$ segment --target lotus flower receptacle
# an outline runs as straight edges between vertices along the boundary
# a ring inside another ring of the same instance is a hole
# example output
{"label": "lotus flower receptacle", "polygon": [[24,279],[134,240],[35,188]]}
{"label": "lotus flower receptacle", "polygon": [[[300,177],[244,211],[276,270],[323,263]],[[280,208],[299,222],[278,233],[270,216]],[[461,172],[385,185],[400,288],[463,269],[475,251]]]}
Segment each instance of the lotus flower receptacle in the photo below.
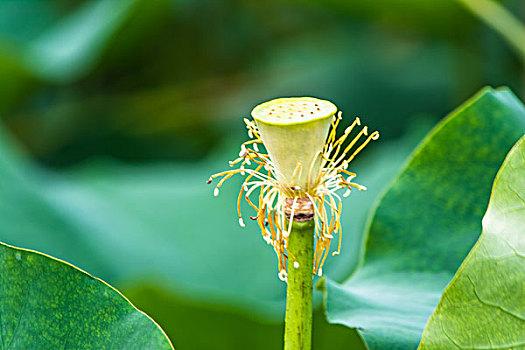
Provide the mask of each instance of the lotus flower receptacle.
{"label": "lotus flower receptacle", "polygon": [[333,117],[337,111],[337,107],[331,102],[310,97],[292,97],[275,99],[258,105],[252,112],[252,116],[255,120],[263,142],[274,165],[277,178],[281,186],[298,189],[299,193],[311,191],[318,184],[322,158],[322,153],[328,134]]}
{"label": "lotus flower receptacle", "polygon": [[[357,116],[352,124],[346,128],[340,137],[336,139],[336,131],[342,117],[336,106],[328,101],[310,97],[292,97],[272,100],[256,106],[252,112],[254,121],[244,118],[250,139],[242,144],[238,158],[229,162],[231,169],[211,175],[207,183],[211,183],[215,178],[221,178],[214,190],[214,196],[219,195],[219,190],[226,180],[237,174],[245,176],[245,180],[240,189],[237,202],[237,211],[240,226],[245,227],[241,211],[241,201],[243,197],[254,210],[257,215],[249,217],[258,223],[263,237],[267,244],[272,245],[278,258],[280,279],[286,280],[286,273],[289,258],[295,267],[297,262],[287,248],[293,222],[314,221],[315,249],[313,260],[312,272],[321,275],[324,262],[329,253],[331,241],[335,235],[339,236],[338,248],[331,255],[339,254],[341,247],[341,225],[342,199],[338,192],[344,190],[343,197],[347,197],[353,189],[363,190],[367,188],[352,181],[357,175],[348,170],[349,164],[370,142],[379,138],[379,133],[375,131],[369,135],[366,125],[354,136],[350,137],[354,129],[362,124]],[[268,154],[258,148],[263,144]]]}

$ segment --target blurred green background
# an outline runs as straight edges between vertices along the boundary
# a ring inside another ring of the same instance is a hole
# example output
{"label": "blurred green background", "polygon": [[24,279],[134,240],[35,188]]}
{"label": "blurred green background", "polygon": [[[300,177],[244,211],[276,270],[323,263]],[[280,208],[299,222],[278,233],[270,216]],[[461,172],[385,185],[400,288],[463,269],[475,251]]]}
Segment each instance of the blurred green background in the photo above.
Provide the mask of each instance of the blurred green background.
{"label": "blurred green background", "polygon": [[[522,58],[494,31],[455,0],[318,1],[314,0],[262,1],[174,0],[12,1],[0,1],[0,240],[17,246],[34,249],[62,258],[115,285],[140,308],[160,323],[178,349],[278,349],[281,345],[285,289],[277,277],[275,255],[260,237],[256,224],[238,227],[234,206],[240,179],[225,185],[218,198],[212,198],[212,188],[204,184],[209,175],[222,169],[238,152],[239,143],[247,137],[242,121],[256,104],[275,97],[308,95],[331,100],[344,112],[346,124],[357,114],[372,128],[381,131],[381,141],[369,146],[352,168],[369,191],[353,194],[344,202],[343,255],[328,260],[324,272],[333,280],[342,281],[353,271],[362,253],[362,232],[371,206],[425,132],[454,107],[486,85],[508,85],[522,99],[525,94],[525,72]],[[328,326],[319,307],[320,295],[316,295],[314,346],[318,349],[359,349],[361,342],[355,332],[339,326]],[[500,3],[518,18],[525,19],[525,4],[520,0],[510,0]]]}

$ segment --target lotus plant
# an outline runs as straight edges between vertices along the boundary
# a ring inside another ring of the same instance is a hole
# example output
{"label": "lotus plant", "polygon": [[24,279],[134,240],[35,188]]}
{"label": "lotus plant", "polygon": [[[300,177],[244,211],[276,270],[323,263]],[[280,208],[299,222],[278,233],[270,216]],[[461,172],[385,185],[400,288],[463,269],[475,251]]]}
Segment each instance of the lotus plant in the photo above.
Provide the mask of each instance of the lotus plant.
{"label": "lotus plant", "polygon": [[344,190],[343,197],[347,197],[353,189],[366,190],[365,186],[352,182],[356,174],[348,170],[350,163],[368,143],[379,138],[377,130],[370,134],[366,126],[362,127],[358,116],[339,138],[336,134],[342,115],[335,105],[328,101],[310,97],[276,98],[256,106],[252,112],[253,120],[244,119],[250,139],[242,144],[239,155],[235,160],[229,162],[231,169],[212,175],[207,182],[211,183],[216,178],[221,178],[213,191],[216,197],[224,182],[237,173],[245,177],[238,196],[237,209],[240,226],[246,227],[240,210],[243,197],[256,213],[249,217],[258,223],[264,240],[273,247],[278,259],[278,277],[287,283],[285,349],[311,349],[312,295],[312,274],[322,275],[322,267],[329,253],[331,241],[338,235],[338,249],[331,254],[340,254],[342,234],[341,225],[342,199],[338,190]]}

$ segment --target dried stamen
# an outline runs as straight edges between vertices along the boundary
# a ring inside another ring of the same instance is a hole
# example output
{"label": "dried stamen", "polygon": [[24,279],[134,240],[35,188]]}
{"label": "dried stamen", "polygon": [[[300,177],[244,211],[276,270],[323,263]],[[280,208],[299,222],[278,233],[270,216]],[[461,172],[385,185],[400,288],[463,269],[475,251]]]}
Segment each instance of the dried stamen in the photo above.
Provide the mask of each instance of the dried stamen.
{"label": "dried stamen", "polygon": [[[241,145],[239,157],[229,162],[230,166],[236,168],[212,175],[206,182],[210,183],[215,178],[222,177],[214,190],[214,195],[218,196],[220,188],[225,181],[234,175],[239,174],[246,177],[238,194],[237,207],[240,227],[245,227],[241,211],[241,201],[243,197],[256,214],[249,218],[258,223],[265,243],[272,245],[278,259],[279,278],[285,282],[287,277],[286,271],[288,260],[293,261],[293,267],[298,269],[299,265],[287,250],[289,236],[293,221],[301,222],[315,220],[315,248],[312,272],[321,276],[323,264],[329,252],[331,240],[338,234],[338,249],[331,255],[339,255],[341,248],[341,226],[342,198],[336,191],[345,190],[342,197],[350,196],[352,188],[365,191],[367,187],[351,182],[357,175],[347,170],[349,164],[366,146],[370,142],[379,138],[377,130],[368,136],[368,128],[364,126],[350,142],[346,142],[355,128],[362,123],[357,116],[352,124],[346,128],[342,136],[336,140],[336,130],[342,118],[341,112],[335,113],[331,109],[334,105],[315,99],[305,99],[297,103],[292,99],[283,99],[259,109],[262,117],[271,122],[287,124],[290,116],[292,122],[298,118],[302,121],[315,120],[322,113],[334,113],[331,119],[331,127],[325,144],[315,156],[313,162],[304,166],[301,162],[297,163],[291,175],[291,183],[282,184],[278,179],[282,174],[267,154],[260,151],[258,145],[264,142],[254,121],[244,119],[250,139]],[[308,183],[313,185],[306,188],[295,182],[308,170]],[[320,169],[313,166],[318,160],[321,164]],[[363,135],[368,137],[356,147]]]}

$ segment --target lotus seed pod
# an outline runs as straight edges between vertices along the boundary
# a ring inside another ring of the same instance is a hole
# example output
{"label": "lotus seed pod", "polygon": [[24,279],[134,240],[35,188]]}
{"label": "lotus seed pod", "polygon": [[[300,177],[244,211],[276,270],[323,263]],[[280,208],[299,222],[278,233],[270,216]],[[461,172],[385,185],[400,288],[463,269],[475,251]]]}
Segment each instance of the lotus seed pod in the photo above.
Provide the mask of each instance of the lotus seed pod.
{"label": "lotus seed pod", "polygon": [[316,187],[320,174],[323,148],[325,144],[333,117],[337,111],[337,107],[328,101],[310,97],[292,97],[275,99],[256,106],[252,111],[252,115],[255,120],[263,142],[274,165],[277,179],[281,185],[296,189],[302,192],[307,192]]}
{"label": "lotus seed pod", "polygon": [[[378,139],[380,133],[376,131],[369,134],[367,126],[363,126],[356,136],[350,136],[355,128],[361,125],[360,117],[356,117],[352,124],[346,128],[340,137],[336,138],[336,130],[342,119],[341,112],[336,117],[337,109],[331,102],[309,97],[278,98],[258,105],[252,112],[254,120],[244,119],[248,132],[249,139],[241,144],[240,151],[237,158],[229,162],[230,169],[212,175],[206,182],[210,183],[216,178],[221,178],[214,190],[216,197],[224,182],[233,176],[238,174],[245,177],[237,199],[237,213],[240,227],[247,226],[242,218],[241,201],[243,197],[257,213],[249,218],[256,221],[260,228],[265,242],[273,246],[278,259],[279,278],[286,282],[289,259],[288,242],[293,222],[315,221],[315,235],[316,239],[314,257],[312,266],[314,274],[322,275],[322,267],[330,249],[330,243],[335,235],[339,236],[338,249],[331,255],[338,255],[341,249],[341,223],[342,199],[336,192],[345,188],[344,197],[348,196],[352,189],[365,190],[364,186],[351,181],[358,175],[348,170],[350,162],[372,141]],[[298,268],[298,263],[292,255],[293,268]],[[254,191],[259,191],[258,195],[251,196]]]}

